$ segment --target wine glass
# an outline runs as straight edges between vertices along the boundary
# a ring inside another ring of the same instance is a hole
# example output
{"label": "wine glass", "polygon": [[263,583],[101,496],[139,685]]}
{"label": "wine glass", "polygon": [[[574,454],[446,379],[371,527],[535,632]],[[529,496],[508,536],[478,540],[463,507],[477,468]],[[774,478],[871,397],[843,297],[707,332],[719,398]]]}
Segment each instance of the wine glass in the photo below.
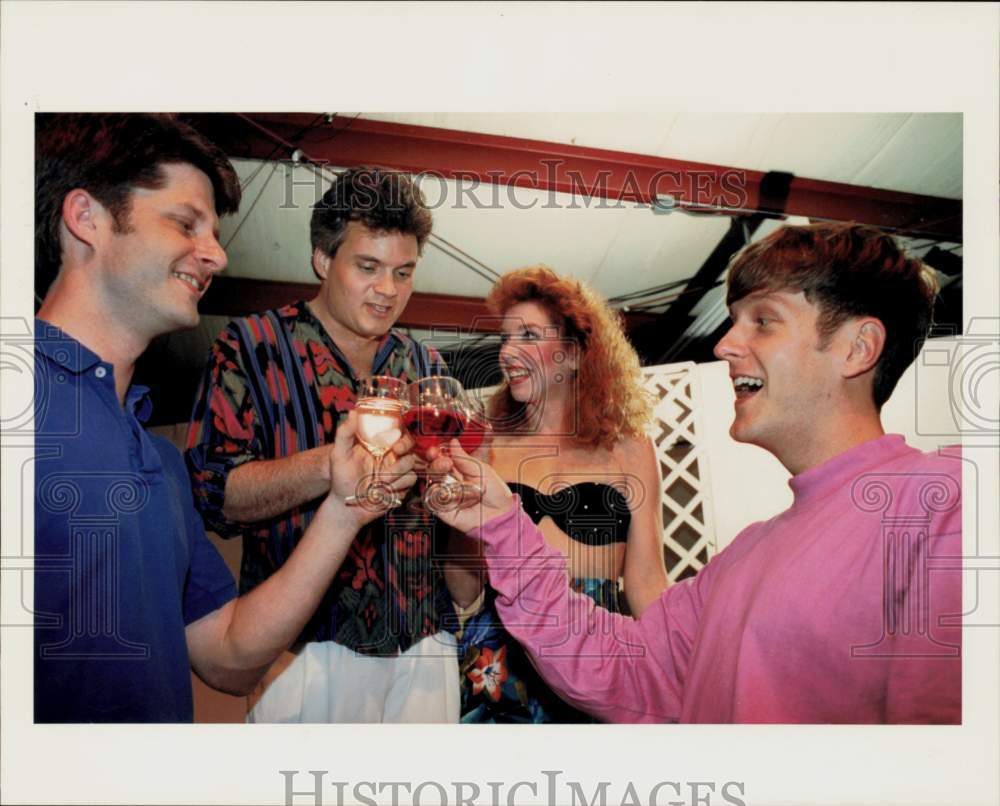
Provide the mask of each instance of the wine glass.
{"label": "wine glass", "polygon": [[460,445],[466,453],[472,455],[485,442],[489,442],[492,436],[493,429],[488,416],[485,402],[477,394],[466,391],[464,399],[467,418],[462,434],[458,437]]}
{"label": "wine glass", "polygon": [[[413,437],[417,453],[426,461],[428,449],[457,438],[465,451],[470,453],[479,447],[490,428],[482,408],[473,403],[458,380],[447,376],[431,376],[412,382],[407,389],[408,404],[402,421]],[[431,502],[439,508],[459,504],[468,498],[479,498],[483,493],[477,486],[463,483],[449,474],[444,479],[427,484],[422,496],[422,511],[432,510]],[[415,502],[414,507],[421,510],[420,505]]]}
{"label": "wine glass", "polygon": [[402,501],[387,484],[379,480],[382,462],[385,455],[402,434],[402,418],[406,403],[406,381],[388,376],[368,376],[360,379],[355,407],[357,414],[357,438],[375,460],[374,479],[359,500],[376,507],[398,507]]}

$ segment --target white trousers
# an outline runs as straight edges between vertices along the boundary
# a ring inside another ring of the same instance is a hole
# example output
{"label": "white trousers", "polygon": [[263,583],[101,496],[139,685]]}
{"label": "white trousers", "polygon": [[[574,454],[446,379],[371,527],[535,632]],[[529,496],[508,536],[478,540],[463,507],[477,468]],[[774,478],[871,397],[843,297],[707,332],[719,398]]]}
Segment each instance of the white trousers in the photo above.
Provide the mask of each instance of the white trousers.
{"label": "white trousers", "polygon": [[445,631],[423,639],[401,655],[390,657],[373,657],[357,653],[333,642],[304,643],[293,655],[286,654],[284,663],[279,659],[250,700],[253,704],[246,718],[247,723],[458,723],[460,704],[457,646],[454,636]]}

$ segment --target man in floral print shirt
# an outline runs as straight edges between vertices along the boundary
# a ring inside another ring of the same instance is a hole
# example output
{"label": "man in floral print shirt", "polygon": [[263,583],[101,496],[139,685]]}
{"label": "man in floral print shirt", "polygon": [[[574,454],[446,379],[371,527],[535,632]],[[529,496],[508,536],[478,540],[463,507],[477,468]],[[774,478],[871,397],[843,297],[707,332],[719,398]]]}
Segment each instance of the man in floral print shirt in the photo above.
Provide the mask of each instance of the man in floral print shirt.
{"label": "man in floral print shirt", "polygon": [[[433,224],[418,190],[405,175],[374,168],[356,168],[341,174],[314,208],[311,222],[312,266],[321,282],[316,298],[230,322],[213,344],[192,416],[186,456],[198,507],[209,527],[225,537],[244,536],[240,590],[251,590],[283,565],[314,515],[318,495],[329,486],[329,455],[336,430],[354,404],[357,379],[372,373],[410,380],[444,371],[440,356],[391,328],[411,298],[414,267]],[[278,661],[250,699],[249,722],[456,722],[459,700],[454,638],[438,630],[435,597],[444,591],[431,567],[431,521],[400,508],[359,533],[328,592],[291,652]]]}

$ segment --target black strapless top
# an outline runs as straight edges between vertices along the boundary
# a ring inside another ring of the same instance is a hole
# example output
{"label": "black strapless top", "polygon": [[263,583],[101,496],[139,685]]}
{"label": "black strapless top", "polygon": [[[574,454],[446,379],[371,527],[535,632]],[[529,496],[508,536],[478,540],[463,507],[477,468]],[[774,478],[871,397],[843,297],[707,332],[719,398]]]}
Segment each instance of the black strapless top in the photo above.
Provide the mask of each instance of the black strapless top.
{"label": "black strapless top", "polygon": [[595,482],[583,482],[562,488],[552,495],[546,495],[527,485],[508,481],[511,491],[520,496],[524,510],[537,525],[546,516],[550,517],[556,525],[572,539],[585,545],[602,546],[626,542],[631,519],[631,515],[625,495],[618,488]]}

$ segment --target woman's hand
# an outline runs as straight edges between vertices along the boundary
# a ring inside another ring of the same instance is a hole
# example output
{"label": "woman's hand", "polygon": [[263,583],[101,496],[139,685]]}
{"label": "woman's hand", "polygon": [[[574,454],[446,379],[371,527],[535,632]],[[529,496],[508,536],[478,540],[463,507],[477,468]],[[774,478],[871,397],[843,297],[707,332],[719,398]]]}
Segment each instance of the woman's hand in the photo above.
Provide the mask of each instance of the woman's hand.
{"label": "woman's hand", "polygon": [[432,507],[435,515],[447,524],[465,533],[500,515],[509,512],[514,502],[510,489],[491,466],[468,455],[462,448],[457,439],[452,439],[448,445],[431,449],[428,453],[431,463],[429,469],[432,475],[449,474],[466,484],[476,485],[483,492],[478,501],[463,501],[456,504]]}
{"label": "woman's hand", "polygon": [[[401,498],[418,480],[414,471],[415,457],[411,452],[413,445],[413,438],[406,432],[394,443],[384,457],[379,475],[374,474],[375,462],[373,457],[363,446],[356,442],[357,416],[355,411],[351,411],[347,419],[338,425],[333,449],[330,453],[330,494],[345,504],[350,501],[349,509],[358,526],[371,522],[386,512],[389,506],[378,503],[378,499],[388,502],[393,492]],[[368,494],[373,483],[380,492],[381,496],[372,496]]]}

